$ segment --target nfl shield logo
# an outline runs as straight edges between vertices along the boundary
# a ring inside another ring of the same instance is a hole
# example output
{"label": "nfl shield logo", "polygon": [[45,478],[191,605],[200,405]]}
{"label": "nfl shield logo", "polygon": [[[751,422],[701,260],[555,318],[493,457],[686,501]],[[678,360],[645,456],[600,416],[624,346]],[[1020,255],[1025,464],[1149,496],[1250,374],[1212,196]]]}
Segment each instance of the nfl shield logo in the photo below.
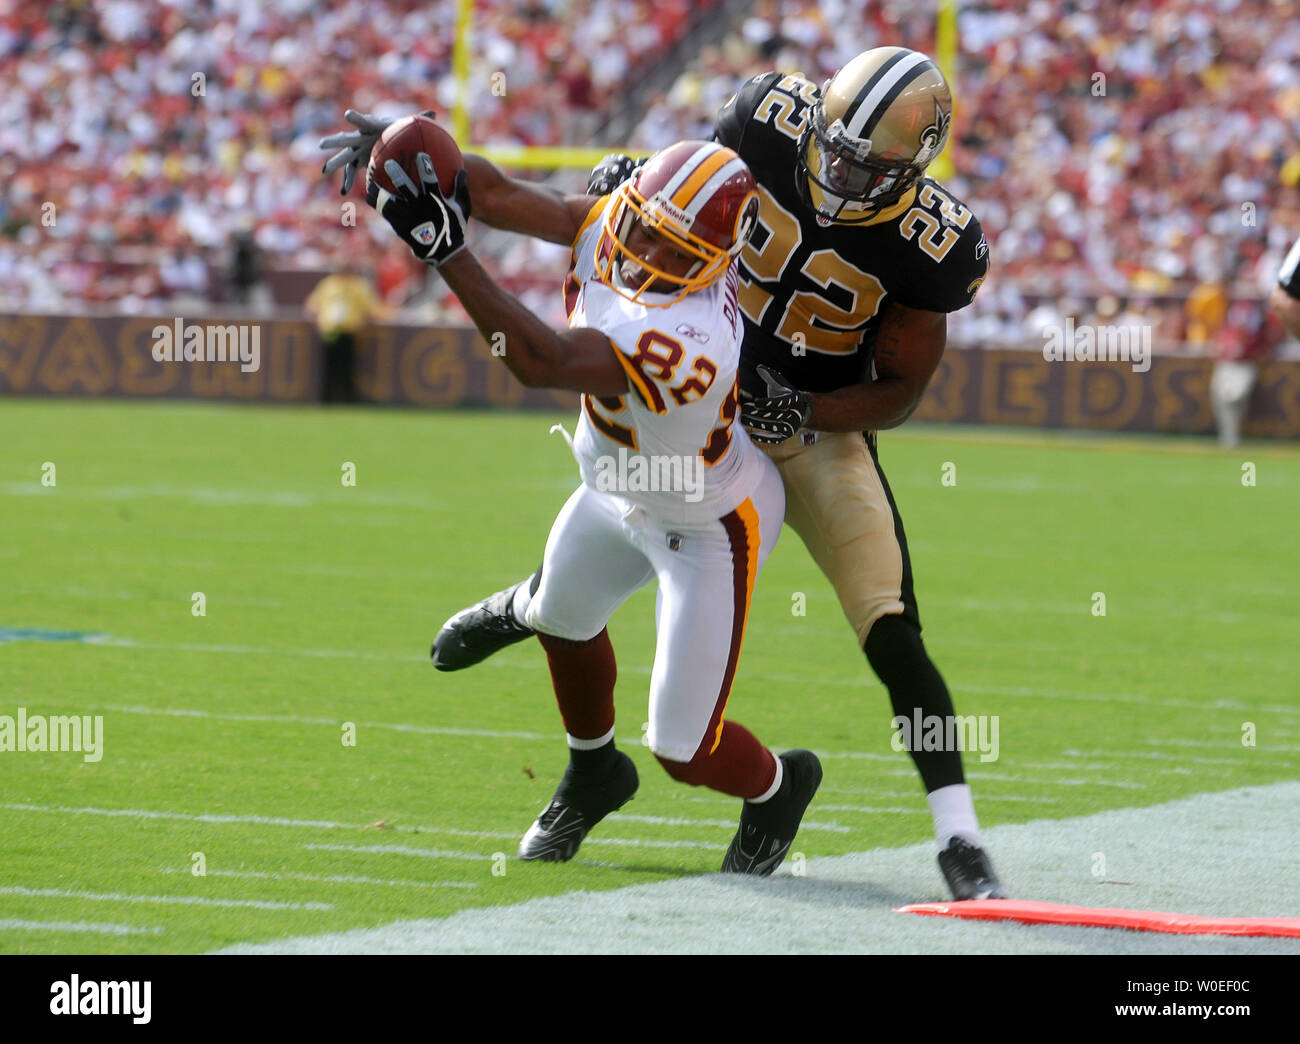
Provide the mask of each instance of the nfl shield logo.
{"label": "nfl shield logo", "polygon": [[426,222],[413,228],[411,233],[413,238],[422,245],[431,245],[436,239],[435,225],[431,222]]}
{"label": "nfl shield logo", "polygon": [[680,550],[683,540],[681,535],[674,533],[667,534],[667,545],[670,550],[675,552]]}

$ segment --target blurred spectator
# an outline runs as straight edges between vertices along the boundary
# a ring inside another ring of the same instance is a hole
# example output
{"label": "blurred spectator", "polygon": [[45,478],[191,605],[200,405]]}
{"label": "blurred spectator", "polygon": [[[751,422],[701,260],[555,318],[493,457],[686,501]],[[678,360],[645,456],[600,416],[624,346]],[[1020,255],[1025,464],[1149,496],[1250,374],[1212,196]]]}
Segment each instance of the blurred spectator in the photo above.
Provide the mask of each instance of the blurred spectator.
{"label": "blurred spectator", "polygon": [[1239,444],[1242,425],[1248,411],[1251,394],[1257,381],[1260,364],[1268,359],[1282,338],[1281,324],[1270,313],[1264,303],[1239,301],[1232,305],[1223,324],[1219,327],[1214,342],[1216,361],[1210,384],[1210,395],[1220,442],[1225,448]]}
{"label": "blurred spectator", "polygon": [[269,303],[269,295],[264,294],[264,300],[254,301],[254,293],[260,288],[264,290],[261,253],[255,242],[253,230],[246,226],[235,232],[232,240],[228,270],[228,296],[230,301],[243,306],[260,305],[264,306]]}
{"label": "blurred spectator", "polygon": [[318,283],[305,302],[305,311],[315,322],[322,341],[322,402],[358,402],[355,376],[358,339],[370,322],[385,317],[387,310],[374,291],[371,276],[360,264],[349,262],[345,271],[327,276]]}

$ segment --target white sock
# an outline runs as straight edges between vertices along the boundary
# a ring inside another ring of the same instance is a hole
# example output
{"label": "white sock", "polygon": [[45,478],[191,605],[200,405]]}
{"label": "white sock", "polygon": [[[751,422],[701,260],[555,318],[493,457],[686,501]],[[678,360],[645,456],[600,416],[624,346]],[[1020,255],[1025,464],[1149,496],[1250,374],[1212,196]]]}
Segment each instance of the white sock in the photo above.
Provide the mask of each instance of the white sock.
{"label": "white sock", "polygon": [[603,736],[593,739],[582,739],[566,733],[567,743],[570,749],[579,750],[590,750],[599,749],[614,740],[614,727],[612,727]]}
{"label": "white sock", "polygon": [[942,851],[953,837],[960,837],[977,847],[983,847],[970,788],[968,784],[955,784],[937,789],[927,795],[934,822],[935,836]]}
{"label": "white sock", "polygon": [[516,621],[522,624],[526,622],[526,611],[531,600],[530,583],[526,581],[517,588],[513,597],[512,608],[512,613]]}

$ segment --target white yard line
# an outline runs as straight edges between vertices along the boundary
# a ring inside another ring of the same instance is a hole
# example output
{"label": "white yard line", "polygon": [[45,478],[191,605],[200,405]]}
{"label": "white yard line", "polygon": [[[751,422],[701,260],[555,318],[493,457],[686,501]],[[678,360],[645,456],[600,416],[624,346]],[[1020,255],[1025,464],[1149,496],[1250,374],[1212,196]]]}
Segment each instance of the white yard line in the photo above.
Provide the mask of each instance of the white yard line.
{"label": "white yard line", "polygon": [[453,859],[480,862],[491,860],[492,854],[482,854],[396,845],[354,845],[313,843],[303,845],[303,849],[315,851],[348,852],[362,854],[393,854],[414,856],[431,859]]}
{"label": "white yard line", "polygon": [[[1240,741],[1238,737],[1233,740],[1220,739],[1216,740],[1201,740],[1170,738],[1149,738],[1144,741],[1147,745],[1158,746],[1222,748]],[[1249,750],[1270,753],[1295,753],[1300,752],[1300,745],[1288,745],[1272,743],[1261,743]]]}
{"label": "white yard line", "polygon": [[929,815],[928,809],[922,808],[912,808],[893,806],[868,806],[837,804],[829,804],[817,801],[817,809],[824,811],[835,811],[870,814],[882,814]]}
{"label": "white yard line", "polygon": [[[186,708],[163,708],[140,705],[105,704],[102,708],[108,712],[144,715],[273,724],[296,724],[338,727],[344,720],[340,717],[230,713]],[[378,729],[412,734],[505,739],[557,743],[557,734],[509,730],[476,729],[393,722],[374,722],[358,721],[357,729]],[[820,758],[898,763],[900,754],[862,751],[833,751],[817,750]],[[1153,752],[1133,753],[1134,758],[1176,761],[1182,764],[1240,764],[1239,759],[1212,759]],[[1129,755],[1097,751],[1067,751],[1062,752],[1068,756],[1092,757],[1105,761],[1123,762]],[[1262,754],[1283,754],[1284,749],[1250,748]],[[808,828],[836,830],[836,825],[809,823]],[[1060,763],[1023,763],[1050,768],[1062,767]],[[643,822],[671,822],[647,817]],[[713,822],[698,821],[698,825],[719,825]],[[1117,785],[1108,781],[1098,780],[1099,785]],[[1173,770],[1175,774],[1186,774],[1180,770]],[[692,825],[688,820],[679,825]],[[978,764],[971,768],[978,772]]]}
{"label": "white yard line", "polygon": [[164,928],[105,923],[70,921],[46,921],[11,918],[0,919],[0,931],[65,932],[104,934],[118,936],[145,934],[163,934]]}
{"label": "white yard line", "polygon": [[[962,693],[1029,698],[1033,699],[1175,707],[1183,711],[1196,710],[1201,711],[1224,710],[1271,714],[1283,717],[1300,719],[1300,707],[1291,705],[1260,704],[1221,699],[1205,702],[1182,700],[1163,700],[1140,694],[1095,692],[1066,692],[1058,690],[1008,686],[983,686],[975,684],[960,684],[955,689],[959,700]],[[88,640],[85,644],[113,647],[227,654],[336,659],[350,659],[383,662],[424,662],[428,658],[422,654],[379,653],[341,649],[301,649],[244,645],[146,642],[128,638],[107,637]],[[541,659],[507,655],[490,658],[484,664],[517,672],[529,670],[545,671],[545,663]],[[824,676],[816,679],[816,686],[862,688],[877,683],[865,674],[855,677]],[[808,687],[808,676],[764,673],[768,680]],[[624,674],[650,674],[650,666],[630,665],[621,669]]]}
{"label": "white yard line", "polygon": [[[341,716],[334,718],[286,715],[240,714],[181,708],[156,708],[139,705],[117,705],[103,705],[104,711],[156,716],[188,717],[209,720],[224,720],[260,723],[325,725],[338,728],[344,720]],[[562,733],[546,734],[516,731],[477,729],[413,724],[357,721],[357,729],[371,728],[420,734],[458,736],[562,742]]]}
{"label": "white yard line", "polygon": [[2,886],[0,890],[0,895],[32,897],[77,899],[98,902],[118,902],[152,904],[193,905],[261,909],[266,910],[312,910],[325,911],[334,909],[332,904],[312,901],[303,903],[266,900],[241,900],[194,896],[146,896],[112,892],[106,893],[47,888],[33,888],[22,886]]}
{"label": "white yard line", "polygon": [[[657,825],[735,829],[738,824],[737,818],[719,819],[698,819],[615,813],[608,817],[607,822],[617,821]],[[802,829],[838,833],[849,833],[851,828],[842,824],[807,821],[802,824]]]}
{"label": "white yard line", "polygon": [[[467,882],[397,880],[355,875],[330,875],[283,871],[279,872],[222,870],[209,868],[200,876],[282,881],[300,881],[333,884],[362,884],[402,888],[437,888],[470,889],[479,887],[479,883]],[[163,874],[188,875],[192,872],[189,868],[160,868],[158,872]]]}
{"label": "white yard line", "polygon": [[[191,821],[218,824],[244,824],[298,828],[355,830],[376,829],[372,824],[323,820],[302,820],[283,817],[244,814],[186,813],[124,808],[108,809],[89,807],[45,806],[17,803],[4,803],[0,808],[21,811],[64,815],[73,814],[112,817]],[[513,841],[511,852],[522,835],[522,830],[508,831],[488,831],[426,826],[402,826],[390,828],[404,834],[444,835],[477,839]],[[679,840],[656,840],[633,838],[589,838],[583,843],[648,848],[682,848],[712,850],[719,848],[717,842]]]}

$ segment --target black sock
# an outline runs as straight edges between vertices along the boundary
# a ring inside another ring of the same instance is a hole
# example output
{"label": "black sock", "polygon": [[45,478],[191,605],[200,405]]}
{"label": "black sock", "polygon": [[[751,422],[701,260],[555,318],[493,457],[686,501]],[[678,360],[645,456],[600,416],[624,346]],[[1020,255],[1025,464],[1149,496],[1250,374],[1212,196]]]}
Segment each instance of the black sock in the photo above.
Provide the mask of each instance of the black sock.
{"label": "black sock", "polygon": [[570,748],[570,765],[575,773],[590,776],[607,775],[615,763],[617,751],[612,737],[607,743],[598,748],[585,750]]}
{"label": "black sock", "polygon": [[[952,700],[942,677],[925,650],[918,627],[900,615],[892,614],[880,618],[873,624],[864,647],[870,665],[888,689],[894,714],[911,721],[917,709],[924,716],[946,718],[954,714]],[[909,751],[928,793],[945,786],[964,782],[961,754],[958,750],[914,750]]]}

